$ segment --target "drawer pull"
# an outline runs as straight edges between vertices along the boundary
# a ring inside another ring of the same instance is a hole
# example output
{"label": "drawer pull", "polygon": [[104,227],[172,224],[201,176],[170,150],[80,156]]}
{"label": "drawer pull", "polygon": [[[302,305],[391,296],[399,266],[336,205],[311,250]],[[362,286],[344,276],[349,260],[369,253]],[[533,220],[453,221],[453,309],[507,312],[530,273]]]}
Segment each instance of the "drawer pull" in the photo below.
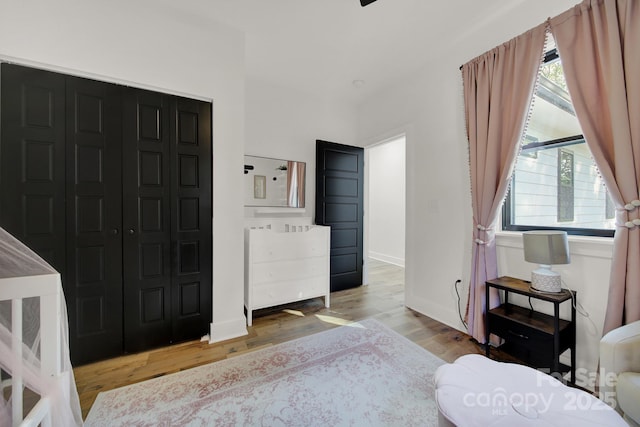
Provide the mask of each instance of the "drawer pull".
{"label": "drawer pull", "polygon": [[529,337],[525,335],[514,332],[512,330],[508,330],[508,333],[514,336],[527,340],[529,339]]}

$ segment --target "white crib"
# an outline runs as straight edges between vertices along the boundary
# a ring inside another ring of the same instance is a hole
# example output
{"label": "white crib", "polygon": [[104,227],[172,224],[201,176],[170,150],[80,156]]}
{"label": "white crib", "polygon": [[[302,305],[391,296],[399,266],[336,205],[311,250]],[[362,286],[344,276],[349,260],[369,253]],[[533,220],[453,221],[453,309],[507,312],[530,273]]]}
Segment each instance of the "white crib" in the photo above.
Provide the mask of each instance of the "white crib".
{"label": "white crib", "polygon": [[[66,311],[59,274],[33,252],[5,231],[0,228],[0,366],[6,379],[2,381],[1,387],[3,397],[0,401],[0,425],[27,426],[82,425],[79,402],[69,358]],[[25,396],[29,412],[24,416]],[[6,396],[10,390],[10,398],[6,401]]]}

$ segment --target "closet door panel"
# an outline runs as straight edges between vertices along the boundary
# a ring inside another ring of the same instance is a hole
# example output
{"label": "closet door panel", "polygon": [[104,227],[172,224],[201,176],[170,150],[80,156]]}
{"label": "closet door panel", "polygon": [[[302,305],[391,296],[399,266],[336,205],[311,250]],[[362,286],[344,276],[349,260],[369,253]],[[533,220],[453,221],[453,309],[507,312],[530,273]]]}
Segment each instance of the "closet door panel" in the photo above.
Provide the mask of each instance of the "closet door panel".
{"label": "closet door panel", "polygon": [[0,70],[2,99],[0,109],[2,114],[0,144],[0,225],[40,255],[64,277],[66,269],[65,250],[65,210],[64,205],[65,155],[65,78],[56,73],[3,63]]}
{"label": "closet door panel", "polygon": [[211,316],[211,298],[212,293],[211,272],[212,257],[211,238],[211,103],[176,97],[174,101],[172,124],[172,227],[171,234],[173,250],[172,259],[172,289],[173,335],[175,340],[193,339],[195,333],[202,335],[208,333]]}
{"label": "closet door panel", "polygon": [[125,352],[132,352],[171,343],[171,319],[170,204],[170,96],[137,89],[125,89],[123,96],[123,210],[124,328]]}
{"label": "closet door panel", "polygon": [[67,77],[66,101],[67,133],[66,151],[67,155],[67,254],[68,266],[65,284],[65,290],[69,303],[70,343],[74,363],[84,363],[95,360],[120,355],[123,349],[122,314],[122,261],[121,132],[121,101],[120,88],[115,85],[81,78]]}
{"label": "closet door panel", "polygon": [[81,364],[199,337],[207,333],[211,319],[212,212],[211,173],[211,103],[199,101],[5,63],[1,65],[0,188],[0,225],[31,247],[61,273],[68,308],[71,357],[74,364]]}

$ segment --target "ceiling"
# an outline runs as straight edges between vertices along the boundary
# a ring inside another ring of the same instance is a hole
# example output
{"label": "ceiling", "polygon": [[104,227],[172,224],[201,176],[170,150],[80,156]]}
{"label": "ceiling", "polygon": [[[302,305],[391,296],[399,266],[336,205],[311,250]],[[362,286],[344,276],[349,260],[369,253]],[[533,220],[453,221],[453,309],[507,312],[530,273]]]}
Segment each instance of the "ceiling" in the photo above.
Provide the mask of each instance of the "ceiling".
{"label": "ceiling", "polygon": [[[445,0],[380,0],[361,8],[359,0],[193,0],[173,6],[202,19],[214,20],[245,32],[246,52],[245,64],[247,76],[318,95],[356,103],[369,95],[415,73],[478,27],[490,23],[495,17],[525,0]],[[359,88],[353,84],[354,79],[363,81]]]}

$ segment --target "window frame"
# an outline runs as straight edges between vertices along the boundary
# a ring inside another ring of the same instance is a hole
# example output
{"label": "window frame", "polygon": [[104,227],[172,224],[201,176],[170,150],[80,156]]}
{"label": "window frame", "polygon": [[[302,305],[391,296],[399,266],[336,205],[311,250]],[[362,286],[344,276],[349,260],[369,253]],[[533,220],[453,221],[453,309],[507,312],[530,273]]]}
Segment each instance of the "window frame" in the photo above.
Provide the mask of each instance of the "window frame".
{"label": "window frame", "polygon": [[[614,237],[615,229],[602,229],[548,226],[542,226],[513,224],[512,220],[514,209],[514,201],[512,196],[515,185],[515,170],[511,179],[510,188],[504,201],[502,211],[502,231],[515,231],[519,232],[537,230],[554,230],[565,231],[570,235],[588,236],[597,237]],[[581,143],[587,143],[583,135],[575,135],[573,136],[547,141],[537,142],[533,142],[522,146],[521,154],[534,149],[545,149],[558,148]],[[543,62],[545,63],[550,62],[559,58],[557,49],[553,49],[545,54]]]}

